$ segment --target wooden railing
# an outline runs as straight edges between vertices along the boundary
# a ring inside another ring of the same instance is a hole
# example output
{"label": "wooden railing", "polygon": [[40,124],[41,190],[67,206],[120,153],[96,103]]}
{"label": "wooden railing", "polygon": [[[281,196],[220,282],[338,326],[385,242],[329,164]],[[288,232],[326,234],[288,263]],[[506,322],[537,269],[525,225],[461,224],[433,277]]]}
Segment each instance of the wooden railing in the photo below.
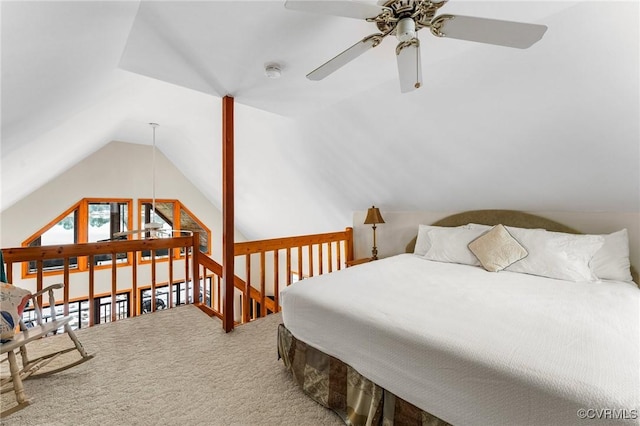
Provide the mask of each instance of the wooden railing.
{"label": "wooden railing", "polygon": [[[168,307],[173,307],[173,286],[176,281],[174,274],[174,257],[170,254],[161,262],[156,257],[156,250],[167,250],[171,254],[176,249],[184,248],[186,254],[178,260],[184,263],[184,275],[178,280],[188,284],[192,276],[197,276],[197,263],[189,258],[198,252],[199,242],[198,235],[181,237],[156,239],[116,241],[49,246],[7,248],[2,250],[6,266],[7,281],[15,283],[14,265],[24,262],[36,262],[35,282],[36,286],[35,291],[43,290],[45,276],[44,261],[54,259],[62,260],[62,281],[64,285],[62,299],[64,315],[69,315],[71,266],[71,258],[77,258],[77,262],[88,263],[88,271],[74,272],[72,274],[87,274],[88,291],[89,325],[93,327],[96,316],[94,300],[98,297],[96,293],[96,268],[94,260],[96,256],[111,255],[111,284],[110,288],[111,306],[115,307],[117,294],[130,291],[129,308],[130,317],[140,314],[138,299],[139,288],[151,287],[151,311],[156,311],[156,297],[158,269],[163,265],[167,265],[166,282],[169,287],[168,298]],[[150,280],[140,283],[139,276],[138,253],[150,252]],[[118,273],[119,265],[131,268],[130,281],[124,285],[119,284]],[[127,253],[127,265],[120,265],[116,260],[117,254]],[[111,308],[111,321],[116,321],[116,310]],[[199,294],[197,282],[194,282],[193,295]],[[187,287],[184,302],[190,303]],[[61,282],[57,274],[54,280]],[[105,297],[102,291],[100,297]],[[42,305],[42,300],[37,301]]]}
{"label": "wooden railing", "polygon": [[[279,290],[282,285],[291,285],[294,280],[294,274],[300,279],[331,272],[344,268],[347,262],[353,259],[353,229],[347,227],[344,231],[237,243],[235,245],[236,265],[239,258],[243,260],[245,265],[241,314],[242,322],[248,322],[255,318],[279,311]],[[259,289],[254,293],[253,279],[258,280]],[[257,266],[252,260],[257,260]],[[268,256],[271,262],[267,263]]]}
{"label": "wooden railing", "polygon": [[[89,327],[94,325],[96,297],[111,297],[111,321],[116,321],[116,295],[129,291],[129,316],[140,315],[139,289],[151,289],[151,312],[157,310],[156,297],[159,284],[168,286],[168,308],[175,306],[173,286],[177,282],[183,282],[185,286],[185,298],[179,303],[192,303],[211,316],[224,319],[222,265],[199,251],[199,235],[194,236],[155,239],[116,241],[70,245],[10,248],[2,249],[5,262],[8,281],[14,283],[16,265],[20,265],[24,262],[36,262],[35,291],[40,291],[45,285],[44,260],[61,259],[63,264],[62,281],[65,285],[61,299],[65,315],[69,315],[69,304],[78,298],[70,298],[71,259],[76,257],[78,262],[88,262],[88,272],[77,271],[72,274],[85,274],[88,285]],[[342,269],[353,257],[353,229],[347,227],[344,231],[238,243],[234,246],[236,263],[244,263],[243,268],[236,268],[244,277],[234,277],[234,286],[241,299],[240,312],[234,318],[236,323],[244,323],[280,310],[278,295],[281,287],[297,280]],[[94,258],[103,255],[112,255],[110,292],[96,294],[96,270]],[[150,252],[150,278],[140,281],[138,255],[142,252]],[[176,279],[174,249],[183,249],[185,254],[178,260],[184,263],[184,274]],[[131,267],[130,280],[123,285],[120,267]],[[127,253],[128,264],[122,265],[114,261],[118,254]],[[167,250],[170,254],[161,261],[156,258],[156,250]],[[166,279],[160,282],[158,277],[159,268],[167,268],[162,272]],[[56,274],[56,282],[61,281]]]}

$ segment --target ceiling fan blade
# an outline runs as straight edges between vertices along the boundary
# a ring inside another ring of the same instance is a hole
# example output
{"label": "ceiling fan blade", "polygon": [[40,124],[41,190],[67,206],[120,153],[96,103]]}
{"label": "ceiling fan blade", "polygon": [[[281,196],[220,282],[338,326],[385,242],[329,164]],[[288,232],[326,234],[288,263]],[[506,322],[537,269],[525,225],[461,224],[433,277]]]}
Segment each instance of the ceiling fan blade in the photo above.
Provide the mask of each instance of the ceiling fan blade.
{"label": "ceiling fan blade", "polygon": [[130,235],[151,233],[160,234],[167,234],[167,231],[163,229],[161,224],[153,223],[147,223],[143,229],[130,230],[117,232],[113,234],[113,239],[121,239]]}
{"label": "ceiling fan blade", "polygon": [[137,234],[145,231],[143,230],[131,230],[127,231],[123,231],[117,232],[113,234],[113,238],[118,238],[125,237],[129,235]]}
{"label": "ceiling fan blade", "polygon": [[414,90],[420,87],[422,83],[421,58],[420,55],[420,44],[418,38],[413,38],[404,42],[400,42],[396,48],[397,61],[401,92],[406,93]]}
{"label": "ceiling fan blade", "polygon": [[357,1],[328,1],[290,0],[285,1],[285,7],[292,10],[321,14],[361,19],[374,18],[384,11],[391,9],[379,5]]}
{"label": "ceiling fan blade", "polygon": [[375,34],[367,37],[350,47],[311,72],[307,76],[308,79],[315,81],[321,80],[364,53],[368,50],[378,45],[382,40],[385,35],[381,34]]}
{"label": "ceiling fan blade", "polygon": [[474,17],[455,15],[442,15],[437,17],[432,21],[431,26],[432,33],[437,36],[478,42],[516,48],[525,49],[531,46],[541,39],[548,27],[542,25],[516,22]]}

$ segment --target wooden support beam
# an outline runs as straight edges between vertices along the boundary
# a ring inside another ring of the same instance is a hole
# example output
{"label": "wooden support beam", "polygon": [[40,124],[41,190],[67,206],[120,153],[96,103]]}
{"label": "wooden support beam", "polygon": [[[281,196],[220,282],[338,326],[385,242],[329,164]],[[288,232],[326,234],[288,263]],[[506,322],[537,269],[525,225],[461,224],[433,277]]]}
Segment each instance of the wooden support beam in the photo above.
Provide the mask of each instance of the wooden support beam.
{"label": "wooden support beam", "polygon": [[222,258],[223,272],[223,327],[226,333],[232,331],[234,327],[234,279],[235,275],[234,266],[235,257],[234,248],[234,136],[234,98],[226,95],[222,100],[222,179],[223,187],[222,191],[223,237],[223,254]]}

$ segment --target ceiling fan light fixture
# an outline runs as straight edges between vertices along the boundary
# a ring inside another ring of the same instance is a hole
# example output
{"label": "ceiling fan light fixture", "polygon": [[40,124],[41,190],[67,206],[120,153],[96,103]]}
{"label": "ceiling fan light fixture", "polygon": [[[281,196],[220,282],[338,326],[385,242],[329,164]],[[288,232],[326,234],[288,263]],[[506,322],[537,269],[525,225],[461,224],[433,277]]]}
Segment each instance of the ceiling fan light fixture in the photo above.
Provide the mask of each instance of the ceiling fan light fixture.
{"label": "ceiling fan light fixture", "polygon": [[265,66],[265,74],[268,78],[272,79],[276,79],[280,78],[281,74],[281,69],[279,65],[277,64],[269,64]]}
{"label": "ceiling fan light fixture", "polygon": [[408,41],[415,38],[416,32],[416,27],[415,22],[412,18],[408,17],[400,20],[396,27],[396,36],[399,41],[404,42]]}

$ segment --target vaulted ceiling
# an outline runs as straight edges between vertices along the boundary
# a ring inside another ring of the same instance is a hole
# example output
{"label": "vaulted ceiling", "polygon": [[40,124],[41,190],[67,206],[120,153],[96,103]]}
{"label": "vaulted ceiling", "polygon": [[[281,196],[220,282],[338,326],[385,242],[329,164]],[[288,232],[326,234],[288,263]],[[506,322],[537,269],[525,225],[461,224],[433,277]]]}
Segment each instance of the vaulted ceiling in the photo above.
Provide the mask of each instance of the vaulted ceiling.
{"label": "vaulted ceiling", "polygon": [[[483,208],[579,211],[640,211],[640,172],[639,7],[637,1],[449,1],[442,12],[541,24],[549,27],[542,40],[526,51],[432,36],[425,30],[420,32],[423,86],[412,93],[400,94],[393,41],[388,40],[320,82],[306,80],[305,74],[375,30],[373,24],[352,19],[308,14],[284,9],[284,1],[235,1],[99,2],[2,2],[2,87],[1,204],[2,211],[112,140],[151,144],[149,122],[159,122],[157,147],[215,204],[221,205],[221,96],[230,95],[236,99],[236,219],[238,228],[250,238],[339,229],[351,223],[351,213],[375,203],[384,209],[450,211]],[[282,65],[281,79],[266,79],[263,67],[272,61]]]}

